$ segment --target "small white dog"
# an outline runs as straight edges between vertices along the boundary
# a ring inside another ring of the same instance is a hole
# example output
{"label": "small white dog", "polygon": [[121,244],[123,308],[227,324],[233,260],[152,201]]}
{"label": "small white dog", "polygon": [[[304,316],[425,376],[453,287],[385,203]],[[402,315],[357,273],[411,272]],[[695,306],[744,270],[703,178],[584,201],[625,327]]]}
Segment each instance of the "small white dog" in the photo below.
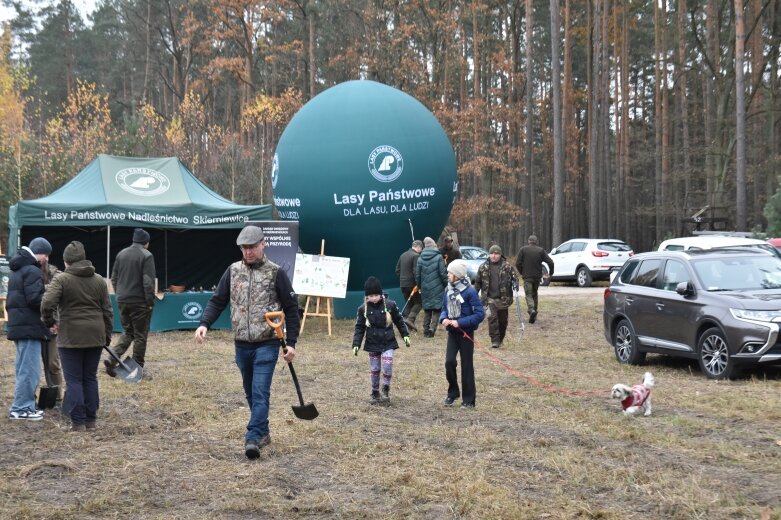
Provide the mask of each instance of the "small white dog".
{"label": "small white dog", "polygon": [[632,387],[622,384],[613,385],[611,394],[613,398],[620,400],[625,415],[633,415],[638,413],[643,408],[643,416],[650,416],[652,412],[652,408],[650,396],[651,390],[655,383],[654,376],[649,372],[645,372],[642,384],[639,384]]}

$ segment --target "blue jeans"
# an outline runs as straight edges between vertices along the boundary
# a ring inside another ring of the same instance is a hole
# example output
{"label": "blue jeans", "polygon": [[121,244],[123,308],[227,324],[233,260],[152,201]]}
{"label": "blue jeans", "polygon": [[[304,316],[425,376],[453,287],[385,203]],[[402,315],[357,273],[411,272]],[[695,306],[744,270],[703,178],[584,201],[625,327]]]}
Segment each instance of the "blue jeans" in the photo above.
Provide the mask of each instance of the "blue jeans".
{"label": "blue jeans", "polygon": [[89,422],[95,422],[97,411],[99,407],[99,393],[97,375],[98,367],[103,348],[99,346],[90,348],[58,348],[67,387],[66,400],[63,404],[63,410],[67,410],[73,425],[80,425]]}
{"label": "blue jeans", "polygon": [[251,413],[244,440],[260,440],[269,433],[269,424],[268,417],[269,413],[270,393],[273,375],[280,349],[280,343],[275,340],[254,345],[253,347],[235,346],[235,355],[236,363],[241,373],[244,391]]}
{"label": "blue jeans", "polygon": [[26,410],[32,411],[36,410],[35,391],[40,381],[42,373],[41,339],[20,339],[15,341],[16,349],[15,371],[16,377],[14,401],[10,409],[12,413]]}

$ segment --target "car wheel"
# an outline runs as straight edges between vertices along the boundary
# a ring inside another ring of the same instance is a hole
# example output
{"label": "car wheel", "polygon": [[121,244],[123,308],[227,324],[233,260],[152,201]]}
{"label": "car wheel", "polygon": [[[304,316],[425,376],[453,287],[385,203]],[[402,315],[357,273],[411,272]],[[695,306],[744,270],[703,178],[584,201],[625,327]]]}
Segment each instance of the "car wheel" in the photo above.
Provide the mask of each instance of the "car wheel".
{"label": "car wheel", "polygon": [[646,352],[640,352],[639,347],[634,330],[630,322],[626,319],[622,319],[615,328],[613,334],[613,343],[615,355],[618,362],[624,364],[638,365],[643,363],[646,356]]}
{"label": "car wheel", "polygon": [[735,369],[735,364],[731,359],[726,339],[722,331],[718,328],[714,327],[707,330],[702,334],[698,343],[698,359],[701,370],[709,379],[729,379],[734,375]]}
{"label": "car wheel", "polygon": [[542,267],[543,277],[540,282],[540,286],[546,286],[550,285],[551,281],[551,278],[545,276],[548,274],[548,270],[546,266],[544,264]]}
{"label": "car wheel", "polygon": [[592,284],[592,277],[590,271],[587,267],[583,266],[577,270],[576,277],[576,282],[579,287],[590,287]]}

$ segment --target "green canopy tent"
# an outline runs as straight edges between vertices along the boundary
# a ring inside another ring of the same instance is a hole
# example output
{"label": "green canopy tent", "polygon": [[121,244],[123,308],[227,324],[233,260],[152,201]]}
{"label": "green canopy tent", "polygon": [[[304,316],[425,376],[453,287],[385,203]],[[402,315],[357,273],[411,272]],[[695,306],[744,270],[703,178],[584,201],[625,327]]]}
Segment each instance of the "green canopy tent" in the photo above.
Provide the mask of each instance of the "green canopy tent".
{"label": "green canopy tent", "polygon": [[52,263],[62,267],[62,252],[71,239],[84,242],[87,254],[99,273],[109,276],[112,261],[118,252],[132,242],[132,229],[141,226],[151,234],[150,250],[154,255],[161,289],[173,284],[208,289],[215,285],[228,265],[240,257],[234,241],[238,231],[246,221],[271,220],[271,205],[248,206],[236,204],[218,195],[203,184],[176,158],[134,158],[100,155],[74,178],[52,194],[38,199],[20,201],[9,209],[9,254],[13,252],[36,236],[46,237],[53,245]]}

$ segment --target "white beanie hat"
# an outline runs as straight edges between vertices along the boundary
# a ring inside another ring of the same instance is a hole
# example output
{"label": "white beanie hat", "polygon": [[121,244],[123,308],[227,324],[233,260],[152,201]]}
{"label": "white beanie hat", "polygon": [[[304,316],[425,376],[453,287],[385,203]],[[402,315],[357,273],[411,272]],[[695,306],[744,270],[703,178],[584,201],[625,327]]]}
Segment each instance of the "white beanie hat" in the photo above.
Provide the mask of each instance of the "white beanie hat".
{"label": "white beanie hat", "polygon": [[461,279],[467,276],[467,264],[462,260],[456,259],[458,260],[454,260],[448,264],[447,269],[448,272],[454,274],[457,278]]}

